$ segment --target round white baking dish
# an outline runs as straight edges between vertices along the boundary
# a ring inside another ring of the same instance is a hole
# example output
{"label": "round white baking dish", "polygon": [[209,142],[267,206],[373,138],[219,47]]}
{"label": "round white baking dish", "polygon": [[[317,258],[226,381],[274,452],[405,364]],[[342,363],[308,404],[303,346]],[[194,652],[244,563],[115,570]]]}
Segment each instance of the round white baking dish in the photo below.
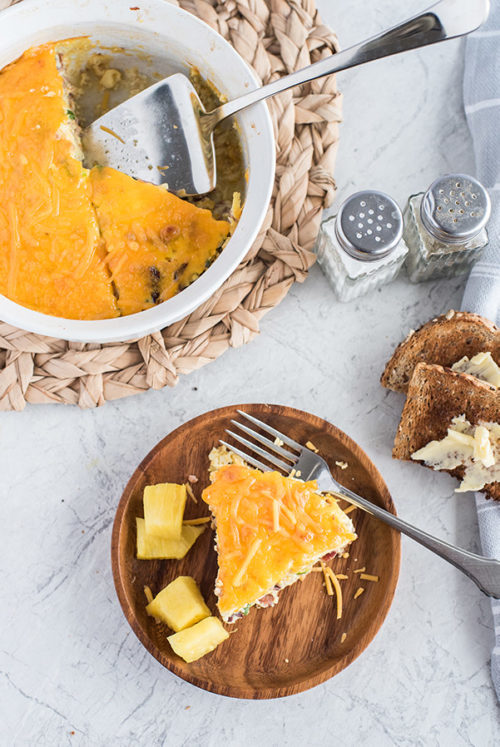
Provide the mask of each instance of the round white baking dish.
{"label": "round white baking dish", "polygon": [[[0,69],[31,47],[43,43],[82,35],[103,46],[114,46],[137,52],[139,56],[147,56],[156,72],[166,75],[173,72],[185,72],[194,64],[229,100],[257,86],[258,82],[253,72],[228,42],[199,19],[164,0],[49,0],[26,0],[1,12]],[[19,305],[0,295],[0,320],[36,333],[74,341],[91,342],[109,342],[137,338],[162,328],[186,316],[211,296],[242,260],[254,241],[265,217],[274,182],[275,148],[272,124],[266,104],[260,103],[237,116],[248,172],[248,185],[242,216],[232,237],[218,258],[204,274],[176,296],[155,307],[139,313],[114,319],[90,321],[69,320],[40,313]]]}

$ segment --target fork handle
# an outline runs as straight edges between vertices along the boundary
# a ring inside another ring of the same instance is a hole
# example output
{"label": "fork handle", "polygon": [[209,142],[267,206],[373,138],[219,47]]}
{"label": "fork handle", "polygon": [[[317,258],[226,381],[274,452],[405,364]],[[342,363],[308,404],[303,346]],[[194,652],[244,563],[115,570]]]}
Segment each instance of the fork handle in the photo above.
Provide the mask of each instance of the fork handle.
{"label": "fork handle", "polygon": [[466,575],[487,595],[496,599],[500,599],[500,561],[483,557],[461,549],[431,535],[405,521],[356,494],[347,488],[336,483],[332,480],[330,487],[321,486],[322,491],[326,492],[331,491],[341,495],[350,503],[372,515],[395,529],[408,536],[453,565]]}

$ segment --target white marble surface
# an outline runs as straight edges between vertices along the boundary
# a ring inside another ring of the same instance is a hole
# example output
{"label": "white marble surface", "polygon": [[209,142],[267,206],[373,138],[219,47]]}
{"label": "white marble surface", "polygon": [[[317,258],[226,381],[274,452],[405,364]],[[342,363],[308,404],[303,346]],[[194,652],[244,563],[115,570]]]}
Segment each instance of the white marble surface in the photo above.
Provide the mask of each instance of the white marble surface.
{"label": "white marble surface", "polygon": [[[235,701],[203,692],[174,677],[145,651],[127,625],[115,596],[109,563],[111,526],[118,498],[134,466],[165,433],[204,410],[235,402],[254,401],[278,402],[307,409],[336,423],[364,447],[383,472],[401,515],[432,532],[472,550],[478,550],[477,527],[471,495],[454,496],[452,479],[391,460],[390,449],[402,402],[400,397],[382,390],[377,381],[385,360],[408,329],[461,302],[462,281],[442,281],[413,287],[402,280],[349,306],[337,303],[317,267],[303,286],[295,286],[283,304],[264,320],[260,337],[244,349],[236,350],[181,382],[176,389],[150,393],[86,412],[54,406],[27,408],[22,414],[3,414],[0,423],[1,496],[0,587],[0,745],[10,745],[265,745],[478,745],[499,744],[498,710],[488,672],[492,635],[488,601],[458,572],[408,540],[403,540],[402,570],[394,604],[380,633],[362,656],[340,675],[311,691],[279,701],[259,702]],[[368,185],[387,191],[402,203],[410,192],[425,187],[440,171],[473,169],[470,141],[461,106],[462,44],[454,42],[344,74],[340,82],[345,95],[345,117],[337,173],[341,196]],[[423,6],[386,0],[381,5],[360,0],[317,0],[325,19],[337,29],[344,47]]]}

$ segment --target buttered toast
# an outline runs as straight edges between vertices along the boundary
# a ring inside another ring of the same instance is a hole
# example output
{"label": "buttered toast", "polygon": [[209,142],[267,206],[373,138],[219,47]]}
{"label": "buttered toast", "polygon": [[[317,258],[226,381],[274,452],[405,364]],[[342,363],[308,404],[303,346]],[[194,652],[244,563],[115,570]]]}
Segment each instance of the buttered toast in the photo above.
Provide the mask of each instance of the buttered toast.
{"label": "buttered toast", "polygon": [[494,361],[500,366],[500,329],[490,321],[479,315],[467,312],[450,311],[424,324],[416,331],[412,331],[408,337],[397,347],[387,364],[381,378],[381,382],[384,387],[397,391],[406,392],[416,365],[420,362],[450,367],[466,356],[470,358],[481,352],[490,352]]}
{"label": "buttered toast", "polygon": [[[418,363],[415,368],[408,387],[407,398],[394,442],[393,457],[404,460],[413,460],[411,456],[433,441],[440,441],[446,437],[453,420],[465,415],[465,421],[474,427],[484,423],[495,424],[500,423],[500,389],[467,374],[459,373],[435,364]],[[500,482],[495,481],[480,488],[487,496],[500,501]],[[464,466],[460,465],[453,468],[444,470],[462,480],[466,471]],[[421,460],[427,467],[433,465]]]}

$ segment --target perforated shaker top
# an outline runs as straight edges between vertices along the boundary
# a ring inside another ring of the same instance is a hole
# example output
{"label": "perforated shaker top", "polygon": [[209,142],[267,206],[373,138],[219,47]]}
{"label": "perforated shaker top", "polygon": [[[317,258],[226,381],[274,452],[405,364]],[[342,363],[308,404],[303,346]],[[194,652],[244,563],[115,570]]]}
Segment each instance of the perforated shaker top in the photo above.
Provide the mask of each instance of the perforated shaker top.
{"label": "perforated shaker top", "polygon": [[386,256],[398,245],[402,237],[403,229],[403,218],[400,208],[392,198],[382,192],[369,190],[356,193],[349,197],[339,208],[335,225],[336,234],[339,243],[348,254],[357,259],[368,261],[376,260]]}
{"label": "perforated shaker top", "polygon": [[421,219],[424,226],[430,234],[443,243],[459,244],[464,243],[473,238],[481,231],[488,221],[491,210],[491,205],[489,196],[482,184],[472,177],[462,174],[450,174],[438,178],[429,188],[423,197],[420,208]]}

